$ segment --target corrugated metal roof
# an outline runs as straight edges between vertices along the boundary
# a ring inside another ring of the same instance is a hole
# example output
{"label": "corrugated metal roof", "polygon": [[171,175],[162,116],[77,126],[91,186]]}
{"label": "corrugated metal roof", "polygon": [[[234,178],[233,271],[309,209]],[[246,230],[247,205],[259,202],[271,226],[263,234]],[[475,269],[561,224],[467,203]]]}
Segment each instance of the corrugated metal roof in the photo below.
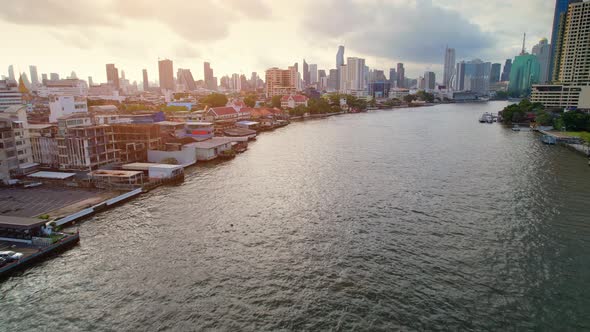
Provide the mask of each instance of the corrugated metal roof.
{"label": "corrugated metal roof", "polygon": [[28,175],[28,177],[38,178],[51,179],[59,179],[63,180],[72,177],[76,175],[76,173],[53,172],[46,171],[41,171]]}

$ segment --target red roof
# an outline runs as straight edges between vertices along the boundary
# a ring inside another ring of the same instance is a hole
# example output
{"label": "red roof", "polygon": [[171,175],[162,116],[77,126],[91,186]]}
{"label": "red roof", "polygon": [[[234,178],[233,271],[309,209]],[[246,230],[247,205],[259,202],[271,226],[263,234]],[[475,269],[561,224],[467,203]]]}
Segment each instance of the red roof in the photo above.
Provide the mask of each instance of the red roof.
{"label": "red roof", "polygon": [[306,96],[302,95],[286,95],[281,98],[281,102],[287,102],[291,98],[296,102],[305,102],[309,99]]}
{"label": "red roof", "polygon": [[215,115],[220,116],[233,114],[237,114],[237,110],[232,107],[226,107],[220,107],[210,108],[209,111],[214,113]]}

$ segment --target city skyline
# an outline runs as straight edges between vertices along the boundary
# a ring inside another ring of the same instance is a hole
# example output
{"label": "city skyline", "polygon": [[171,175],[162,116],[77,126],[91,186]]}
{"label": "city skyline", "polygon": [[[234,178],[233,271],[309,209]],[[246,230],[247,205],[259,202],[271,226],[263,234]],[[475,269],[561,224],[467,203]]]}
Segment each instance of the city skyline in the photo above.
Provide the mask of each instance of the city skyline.
{"label": "city skyline", "polygon": [[[281,10],[288,9],[299,12],[294,4],[250,0],[248,8],[236,0],[224,0],[208,9],[211,14],[224,13],[218,23],[202,28],[204,24],[192,22],[201,14],[196,11],[207,3],[177,3],[192,15],[191,23],[178,23],[167,18],[173,9],[162,9],[154,4],[144,3],[140,12],[130,10],[133,3],[117,4],[104,0],[91,4],[70,4],[68,8],[60,1],[40,5],[25,16],[21,13],[25,3],[7,4],[0,16],[0,27],[16,32],[7,37],[12,47],[0,56],[4,68],[13,63],[16,72],[28,72],[29,65],[37,66],[39,74],[55,72],[64,78],[73,70],[82,77],[92,76],[95,82],[106,82],[104,63],[115,63],[120,70],[125,70],[130,81],[142,82],[142,69],[147,69],[150,77],[156,78],[158,59],[171,58],[177,67],[190,69],[196,79],[203,79],[203,62],[210,62],[219,77],[236,73],[248,75],[251,71],[261,72],[273,66],[284,67],[303,58],[325,70],[334,69],[334,52],[340,44],[346,46],[346,55],[366,59],[368,67],[387,70],[399,62],[405,63],[407,77],[417,77],[428,69],[442,78],[442,59],[446,44],[457,49],[457,60],[479,58],[488,61],[502,63],[518,54],[521,33],[526,31],[530,40],[528,49],[542,38],[550,38],[554,4],[536,0],[531,0],[509,6],[517,13],[516,7],[533,8],[534,19],[512,22],[504,17],[507,13],[499,0],[478,7],[499,7],[495,10],[471,12],[474,5],[465,1],[454,1],[454,5],[440,1],[418,1],[408,4],[392,1],[381,4],[396,13],[404,12],[408,18],[399,22],[408,26],[396,33],[374,34],[369,45],[352,30],[364,30],[353,20],[348,28],[334,23],[339,29],[327,26],[327,22],[336,23],[347,20],[346,15],[361,5],[366,9],[357,13],[359,20],[378,5],[376,1],[346,1],[347,9],[334,13],[334,1],[319,2],[315,21],[298,14],[286,19],[280,16]],[[430,17],[436,18],[431,25],[437,23],[446,23],[444,31],[416,29],[416,22],[407,20],[417,18],[426,19]],[[83,18],[70,18],[66,13],[76,10],[85,13]],[[415,50],[407,40],[414,40],[419,35],[423,37]],[[386,20],[388,14],[376,13],[375,22]],[[35,48],[47,50],[42,57],[30,50]],[[313,39],[300,37],[303,32],[313,35]],[[304,1],[302,8],[311,7],[311,2]],[[39,34],[39,25],[48,27]],[[150,38],[137,38],[147,32]],[[497,23],[503,20],[508,21],[503,26]],[[267,40],[273,40],[271,51]],[[287,38],[274,38],[275,34]],[[105,14],[99,17],[93,12]],[[473,32],[464,33],[465,28]]]}

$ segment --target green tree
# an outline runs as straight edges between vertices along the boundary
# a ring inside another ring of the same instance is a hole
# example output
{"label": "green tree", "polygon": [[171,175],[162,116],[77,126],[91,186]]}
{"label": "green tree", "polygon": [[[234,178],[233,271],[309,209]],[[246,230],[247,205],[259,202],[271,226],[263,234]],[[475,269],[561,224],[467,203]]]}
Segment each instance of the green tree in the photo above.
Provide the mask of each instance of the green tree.
{"label": "green tree", "polygon": [[302,105],[299,105],[294,108],[289,110],[289,114],[293,116],[303,116],[304,114],[309,112],[308,108]]}
{"label": "green tree", "polygon": [[281,108],[281,102],[282,96],[273,96],[271,99],[271,107],[277,108]]}
{"label": "green tree", "polygon": [[420,90],[422,91],[418,91],[418,92],[416,95],[419,100],[430,103],[434,102],[435,97],[434,96],[432,93],[430,93]]}
{"label": "green tree", "polygon": [[202,98],[201,97],[200,103],[203,107],[203,109],[205,105],[211,107],[220,107],[224,106],[228,103],[228,99],[226,95],[218,93],[213,93],[209,95]]}
{"label": "green tree", "polygon": [[256,103],[256,99],[257,99],[255,95],[249,95],[244,98],[244,103],[249,107],[255,107]]}
{"label": "green tree", "polygon": [[567,131],[590,131],[590,115],[577,111],[569,111],[562,114],[563,123]]}
{"label": "green tree", "polygon": [[179,112],[187,111],[187,108],[183,106],[163,106],[161,110],[164,112],[168,113]]}
{"label": "green tree", "polygon": [[329,113],[331,110],[330,104],[327,101],[323,99],[310,99],[308,102],[308,109],[311,114],[322,114]]}
{"label": "green tree", "polygon": [[409,103],[410,103],[417,99],[418,98],[414,95],[409,95],[411,94],[404,96],[403,98],[404,102]]}

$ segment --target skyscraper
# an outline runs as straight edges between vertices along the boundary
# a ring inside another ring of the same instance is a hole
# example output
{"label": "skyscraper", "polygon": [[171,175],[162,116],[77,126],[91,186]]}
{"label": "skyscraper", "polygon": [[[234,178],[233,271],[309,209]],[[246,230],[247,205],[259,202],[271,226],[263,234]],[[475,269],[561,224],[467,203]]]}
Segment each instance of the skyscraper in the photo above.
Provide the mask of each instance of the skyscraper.
{"label": "skyscraper", "polygon": [[42,74],[42,82],[46,81],[48,79],[47,74],[43,73],[45,74]]}
{"label": "skyscraper", "polygon": [[189,91],[193,91],[196,90],[196,85],[192,74],[190,70],[191,69],[185,69],[179,68],[177,72],[177,79],[179,84],[185,87],[185,89]]}
{"label": "skyscraper", "polygon": [[307,84],[311,84],[310,78],[310,74],[309,67],[304,58],[303,63],[303,79],[306,85]]}
{"label": "skyscraper", "polygon": [[395,68],[390,68],[389,73],[389,81],[391,85],[391,87],[394,87],[397,81],[397,73]]}
{"label": "skyscraper", "polygon": [[553,82],[558,84],[546,85],[532,85],[531,101],[540,103],[549,108],[590,110],[590,76],[588,67],[590,63],[590,50],[588,42],[588,31],[590,31],[590,1],[570,3],[565,15],[561,13],[559,31],[555,42]]}
{"label": "skyscraper", "polygon": [[491,67],[490,79],[490,83],[496,83],[500,81],[501,71],[501,64],[499,63],[493,63]]}
{"label": "skyscraper", "polygon": [[120,84],[118,70],[115,66],[114,64],[107,64],[106,67],[107,82],[113,86],[118,90],[120,89]]}
{"label": "skyscraper", "polygon": [[33,65],[30,65],[29,67],[31,79],[31,83],[34,85],[38,85],[39,83],[39,79],[37,69],[37,67]]}
{"label": "skyscraper", "polygon": [[341,89],[340,85],[341,79],[341,73],[340,69],[344,64],[344,59],[345,47],[341,45],[341,46],[338,47],[338,49],[336,57],[336,69],[338,73],[336,80],[337,83],[336,90],[340,90]]}
{"label": "skyscraper", "polygon": [[428,91],[436,89],[435,88],[435,82],[436,78],[435,73],[430,71],[426,71],[424,75],[424,89]]}
{"label": "skyscraper", "polygon": [[89,87],[95,85],[93,84],[93,80],[92,76],[88,76],[88,83]]}
{"label": "skyscraper", "polygon": [[210,90],[216,90],[217,88],[217,84],[215,79],[213,70],[211,67],[209,62],[204,62],[204,78],[205,86]]}
{"label": "skyscraper", "polygon": [[258,76],[256,72],[252,72],[251,75],[250,83],[251,87],[254,91],[258,88]]}
{"label": "skyscraper", "polygon": [[542,38],[538,44],[534,46],[532,50],[532,54],[536,56],[541,68],[540,67],[539,83],[543,84],[548,83],[550,79],[549,71],[551,54],[551,45],[548,44],[548,40],[546,38]]}
{"label": "skyscraper", "polygon": [[327,86],[327,90],[330,91],[338,91],[339,83],[338,81],[339,77],[338,75],[339,71],[338,69],[333,69],[329,70]]}
{"label": "skyscraper", "polygon": [[310,64],[309,67],[309,74],[310,84],[314,84],[318,83],[318,68],[317,64]]}
{"label": "skyscraper", "polygon": [[450,88],[454,74],[456,58],[456,52],[454,48],[449,48],[447,47],[445,51],[444,65],[443,80],[443,84],[448,88]]}
{"label": "skyscraper", "polygon": [[148,91],[149,89],[149,85],[148,74],[147,69],[143,69],[142,71],[143,77],[143,91]]}
{"label": "skyscraper", "polygon": [[475,92],[482,95],[488,94],[489,90],[491,67],[491,62],[484,62],[478,59],[466,62],[462,61],[457,64],[456,77],[456,84],[455,89],[459,90]]}
{"label": "skyscraper", "polygon": [[398,63],[397,66],[397,86],[398,88],[402,88],[405,87],[405,73],[404,64],[402,63]]}
{"label": "skyscraper", "polygon": [[510,76],[510,80],[508,88],[509,92],[522,95],[528,94],[533,84],[539,84],[539,79],[541,67],[537,58],[535,55],[527,54],[521,54],[523,55],[516,56],[511,69]]}
{"label": "skyscraper", "polygon": [[457,63],[455,74],[454,85],[454,89],[460,91],[464,91],[465,89],[465,68],[466,64],[465,61],[460,61],[462,62]]}
{"label": "skyscraper", "polygon": [[501,77],[501,81],[505,82],[508,81],[509,81],[510,73],[512,65],[512,59],[507,59],[505,62]]}
{"label": "skyscraper", "polygon": [[550,49],[551,56],[550,57],[548,70],[549,78],[551,78],[554,68],[557,55],[555,53],[558,49],[557,42],[560,37],[559,30],[560,25],[565,18],[569,5],[573,3],[577,3],[583,0],[556,0],[552,29]]}
{"label": "skyscraper", "polygon": [[8,76],[9,80],[14,81],[16,81],[14,71],[14,67],[13,65],[9,65],[8,68]]}
{"label": "skyscraper", "polygon": [[297,73],[294,66],[284,70],[275,67],[267,70],[265,74],[266,90],[266,95],[269,99],[274,96],[289,95],[295,93],[297,90],[296,83],[297,77]]}
{"label": "skyscraper", "polygon": [[57,73],[50,73],[50,80],[59,80],[60,78],[59,74]]}
{"label": "skyscraper", "polygon": [[173,71],[173,62],[167,58],[163,60],[159,60],[158,64],[159,70],[159,78],[160,88],[163,90],[175,91],[175,87]]}
{"label": "skyscraper", "polygon": [[365,72],[365,59],[353,57],[347,58],[346,73],[346,79],[344,80],[346,83],[346,93],[357,95],[362,95],[362,92],[366,89]]}

